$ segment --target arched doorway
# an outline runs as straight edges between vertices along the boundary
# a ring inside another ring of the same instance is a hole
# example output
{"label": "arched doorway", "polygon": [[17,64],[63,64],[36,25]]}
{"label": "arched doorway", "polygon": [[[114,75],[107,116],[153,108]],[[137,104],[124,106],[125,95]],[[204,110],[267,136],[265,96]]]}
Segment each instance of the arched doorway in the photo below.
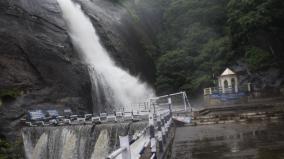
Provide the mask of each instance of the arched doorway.
{"label": "arched doorway", "polygon": [[228,81],[226,80],[224,80],[224,93],[227,93],[229,85],[228,87]]}
{"label": "arched doorway", "polygon": [[232,93],[236,93],[236,87],[235,89],[236,85],[236,82],[234,78],[232,78],[231,81],[231,85],[232,89],[231,87]]}

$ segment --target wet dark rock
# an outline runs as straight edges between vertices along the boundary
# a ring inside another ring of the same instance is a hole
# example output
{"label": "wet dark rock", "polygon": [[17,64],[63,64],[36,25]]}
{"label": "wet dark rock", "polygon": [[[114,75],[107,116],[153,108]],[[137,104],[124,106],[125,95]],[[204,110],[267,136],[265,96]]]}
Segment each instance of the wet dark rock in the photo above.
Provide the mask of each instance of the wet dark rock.
{"label": "wet dark rock", "polygon": [[[68,36],[66,27],[56,0],[0,0],[0,95],[13,90],[17,90],[17,95],[10,100],[0,100],[0,131],[0,135],[9,139],[19,134],[18,131],[20,127],[19,121],[25,114],[26,110],[33,109],[50,107],[69,107],[76,112],[89,112],[93,109],[91,97],[91,86],[87,68],[81,61],[78,53],[72,44]],[[89,15],[99,34],[104,45],[114,58],[118,65],[144,80],[154,83],[154,78],[155,68],[151,59],[145,52],[145,45],[151,43],[158,28],[159,16],[150,16],[153,18],[145,18],[147,14],[157,14],[159,10],[152,10],[144,1],[130,0],[123,4],[108,0],[101,0],[87,1],[75,0],[81,4],[84,11]],[[149,9],[144,12],[141,7]],[[140,19],[135,18],[138,14]]]}
{"label": "wet dark rock", "polygon": [[60,106],[68,106],[75,110],[80,109],[86,110],[91,107],[90,98],[90,81],[87,69],[80,61],[78,54],[74,49],[67,34],[65,25],[63,21],[56,0],[51,0],[47,1],[43,0],[29,1],[30,0],[12,1],[4,1],[0,1],[0,51],[0,91],[5,94],[5,91],[15,89],[21,92],[13,101],[6,102],[2,101],[0,122],[1,128],[1,133],[7,137],[15,135],[16,132],[14,130],[19,128],[18,124],[20,118],[24,116],[25,112],[29,109],[36,109],[41,103],[47,103],[55,107]]}
{"label": "wet dark rock", "polygon": [[130,0],[118,2],[110,0],[95,0],[91,1],[79,0],[75,0],[81,4],[84,11],[90,18],[95,26],[103,44],[115,60],[117,64],[127,70],[132,74],[138,76],[143,80],[153,84],[155,80],[155,66],[152,59],[145,51],[145,46],[154,44],[156,35],[160,28],[161,20],[161,11],[159,8],[158,3],[150,0]]}

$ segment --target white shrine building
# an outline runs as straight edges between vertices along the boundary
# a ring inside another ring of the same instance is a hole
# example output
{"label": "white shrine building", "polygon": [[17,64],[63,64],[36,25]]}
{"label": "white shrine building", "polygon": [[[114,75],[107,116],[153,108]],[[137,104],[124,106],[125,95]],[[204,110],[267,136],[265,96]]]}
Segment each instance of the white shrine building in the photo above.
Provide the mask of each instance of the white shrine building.
{"label": "white shrine building", "polygon": [[213,93],[216,92],[224,94],[229,93],[237,93],[239,92],[239,88],[238,77],[236,73],[230,69],[228,68],[226,68],[224,72],[218,77],[218,86],[216,87],[205,88],[204,91],[204,95],[208,95]]}
{"label": "white shrine building", "polygon": [[228,68],[227,67],[223,73],[222,73],[218,79],[218,86],[221,92],[224,93],[238,93],[238,78],[236,73],[230,69]]}

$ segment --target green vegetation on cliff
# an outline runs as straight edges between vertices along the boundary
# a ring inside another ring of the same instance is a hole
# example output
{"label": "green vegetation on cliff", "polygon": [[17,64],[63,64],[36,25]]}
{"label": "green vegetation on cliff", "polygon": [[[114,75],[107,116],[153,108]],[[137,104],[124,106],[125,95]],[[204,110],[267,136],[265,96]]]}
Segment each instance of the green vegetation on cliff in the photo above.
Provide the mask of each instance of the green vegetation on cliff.
{"label": "green vegetation on cliff", "polygon": [[9,89],[0,89],[0,105],[1,107],[2,102],[10,101],[15,99],[16,97],[20,96],[21,92],[21,90],[17,88],[13,88]]}
{"label": "green vegetation on cliff", "polygon": [[280,0],[183,0],[167,0],[164,5],[163,24],[161,31],[158,36],[158,46],[153,49],[154,46],[147,46],[153,50],[160,50],[151,55],[156,62],[157,72],[156,86],[159,93],[168,93],[181,90],[187,90],[189,93],[202,91],[202,88],[212,85],[213,80],[213,76],[220,74],[223,69],[239,61],[245,62],[251,71],[259,71],[273,66],[279,68],[283,67],[283,53],[284,49],[282,45],[284,38],[284,29],[283,25],[284,19],[284,1]]}
{"label": "green vegetation on cliff", "polygon": [[0,138],[0,159],[22,159],[24,155],[23,154],[23,145],[22,141],[16,140],[13,144],[2,138]]}

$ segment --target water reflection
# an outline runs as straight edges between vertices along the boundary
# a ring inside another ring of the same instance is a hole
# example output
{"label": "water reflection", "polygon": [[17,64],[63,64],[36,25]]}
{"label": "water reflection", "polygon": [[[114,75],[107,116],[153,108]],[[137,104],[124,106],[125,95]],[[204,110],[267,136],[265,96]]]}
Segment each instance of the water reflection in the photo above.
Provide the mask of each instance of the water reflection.
{"label": "water reflection", "polygon": [[185,127],[177,128],[176,136],[173,151],[173,158],[178,159],[248,159],[284,159],[284,121],[280,121],[276,123],[263,122],[259,123],[236,124],[216,125],[205,126]]}

